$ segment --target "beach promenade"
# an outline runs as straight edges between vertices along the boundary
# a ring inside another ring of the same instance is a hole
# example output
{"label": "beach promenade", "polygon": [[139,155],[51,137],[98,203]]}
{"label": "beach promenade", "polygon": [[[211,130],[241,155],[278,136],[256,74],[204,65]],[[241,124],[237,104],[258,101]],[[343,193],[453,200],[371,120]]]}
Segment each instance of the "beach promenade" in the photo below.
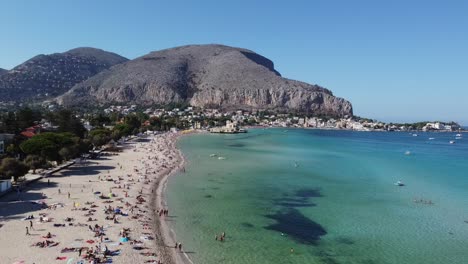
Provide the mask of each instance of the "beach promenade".
{"label": "beach promenade", "polygon": [[37,263],[182,263],[187,261],[184,257],[184,249],[174,249],[175,242],[184,243],[176,240],[167,223],[173,218],[170,208],[166,208],[163,193],[168,176],[177,171],[183,166],[183,157],[175,147],[176,134],[166,133],[160,135],[152,136],[133,142],[129,142],[122,146],[122,152],[108,152],[99,158],[75,165],[50,177],[42,179],[30,185],[19,195],[13,192],[0,199],[0,249],[1,263]]}

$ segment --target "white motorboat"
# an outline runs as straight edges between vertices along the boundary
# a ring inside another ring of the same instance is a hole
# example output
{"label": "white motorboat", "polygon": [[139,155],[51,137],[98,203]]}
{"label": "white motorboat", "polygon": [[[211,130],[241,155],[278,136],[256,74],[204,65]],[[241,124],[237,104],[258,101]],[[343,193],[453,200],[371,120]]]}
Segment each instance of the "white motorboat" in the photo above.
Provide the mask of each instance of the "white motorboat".
{"label": "white motorboat", "polygon": [[456,141],[452,140],[448,142],[451,144],[454,144],[455,142]]}
{"label": "white motorboat", "polygon": [[456,137],[462,137],[462,134],[458,133],[460,134],[456,134]]}
{"label": "white motorboat", "polygon": [[405,185],[402,181],[398,181],[394,184],[397,186],[405,186]]}
{"label": "white motorboat", "polygon": [[218,157],[218,160],[225,160],[227,158],[223,157]]}
{"label": "white motorboat", "polygon": [[210,157],[216,157],[218,155],[216,154],[210,154]]}
{"label": "white motorboat", "polygon": [[429,140],[434,140],[436,138],[430,137]]}
{"label": "white motorboat", "polygon": [[412,134],[413,137],[417,137],[419,135],[417,134]]}

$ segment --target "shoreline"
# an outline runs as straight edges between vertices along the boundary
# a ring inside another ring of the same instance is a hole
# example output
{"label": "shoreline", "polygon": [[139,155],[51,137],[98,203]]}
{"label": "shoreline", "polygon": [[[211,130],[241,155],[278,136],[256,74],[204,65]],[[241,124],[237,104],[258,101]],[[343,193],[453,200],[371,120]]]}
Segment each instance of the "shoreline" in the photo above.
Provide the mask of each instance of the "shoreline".
{"label": "shoreline", "polygon": [[161,239],[160,244],[162,257],[167,260],[163,263],[174,264],[193,264],[193,263],[184,251],[180,252],[176,251],[173,246],[177,242],[176,235],[170,224],[162,220],[157,214],[158,208],[167,208],[167,198],[165,194],[169,178],[180,172],[181,169],[185,167],[186,163],[186,159],[180,149],[178,149],[176,145],[182,136],[186,136],[180,133],[171,135],[170,145],[166,147],[176,153],[176,162],[174,167],[166,169],[165,171],[161,172],[161,176],[157,177],[152,188],[157,190],[150,197],[151,218],[154,219],[152,227],[155,237],[160,237]]}

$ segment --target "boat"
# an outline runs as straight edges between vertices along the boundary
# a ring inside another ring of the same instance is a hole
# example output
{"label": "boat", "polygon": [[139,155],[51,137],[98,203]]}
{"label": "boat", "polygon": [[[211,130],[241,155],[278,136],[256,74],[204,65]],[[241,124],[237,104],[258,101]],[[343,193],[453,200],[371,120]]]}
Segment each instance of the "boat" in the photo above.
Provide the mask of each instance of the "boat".
{"label": "boat", "polygon": [[454,140],[450,140],[449,142],[450,144],[454,144],[456,142]]}
{"label": "boat", "polygon": [[417,137],[419,135],[417,134],[412,134],[413,137]]}
{"label": "boat", "polygon": [[394,184],[397,186],[405,186],[405,185],[402,181],[398,181]]}
{"label": "boat", "polygon": [[218,160],[225,160],[227,158],[223,157],[218,157]]}
{"label": "boat", "polygon": [[411,155],[411,150],[410,152],[409,150],[405,152],[405,155]]}
{"label": "boat", "polygon": [[456,134],[456,137],[462,137],[462,134],[458,133],[460,134]]}
{"label": "boat", "polygon": [[216,157],[218,155],[216,154],[210,154],[210,157]]}
{"label": "boat", "polygon": [[429,140],[434,140],[436,138],[430,137]]}

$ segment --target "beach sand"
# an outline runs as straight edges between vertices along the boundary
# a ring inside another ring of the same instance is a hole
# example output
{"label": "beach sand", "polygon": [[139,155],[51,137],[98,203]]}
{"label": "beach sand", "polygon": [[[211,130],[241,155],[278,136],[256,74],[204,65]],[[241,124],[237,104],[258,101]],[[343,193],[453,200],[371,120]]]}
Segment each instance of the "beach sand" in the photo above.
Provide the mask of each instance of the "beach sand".
{"label": "beach sand", "polygon": [[[164,191],[168,177],[184,167],[184,158],[174,145],[179,135],[170,132],[141,139],[137,142],[127,142],[120,153],[109,153],[97,159],[86,161],[31,184],[21,194],[19,198],[15,192],[0,198],[0,249],[1,263],[76,263],[82,260],[86,263],[91,263],[89,259],[84,260],[87,249],[106,248],[115,256],[110,256],[112,263],[161,263],[169,264],[178,263],[191,263],[184,251],[173,249],[176,242],[175,235],[169,227],[173,216],[164,199]],[[122,229],[128,229],[129,242],[120,242]],[[45,240],[52,241],[54,246],[47,247],[32,246]],[[113,212],[117,208],[128,217],[117,213],[117,223],[107,218],[115,216]],[[98,232],[103,231],[102,239],[91,230],[95,225],[99,225]],[[158,214],[161,209],[168,209],[168,216]],[[30,228],[30,221],[34,225],[29,231],[30,235],[26,235],[26,227]],[[40,214],[51,222],[40,222]],[[44,208],[43,201],[47,206],[56,205],[55,209]],[[29,215],[35,216],[33,220],[24,220]],[[52,234],[52,238],[44,238],[48,232]],[[113,208],[106,213],[105,209],[108,205]],[[70,252],[60,252],[66,248],[71,248]],[[79,256],[79,248],[83,248],[81,256]],[[101,198],[97,192],[101,193],[106,199]],[[111,192],[116,197],[108,197]],[[74,220],[66,221],[67,216]],[[88,222],[89,218],[97,220]]]}

